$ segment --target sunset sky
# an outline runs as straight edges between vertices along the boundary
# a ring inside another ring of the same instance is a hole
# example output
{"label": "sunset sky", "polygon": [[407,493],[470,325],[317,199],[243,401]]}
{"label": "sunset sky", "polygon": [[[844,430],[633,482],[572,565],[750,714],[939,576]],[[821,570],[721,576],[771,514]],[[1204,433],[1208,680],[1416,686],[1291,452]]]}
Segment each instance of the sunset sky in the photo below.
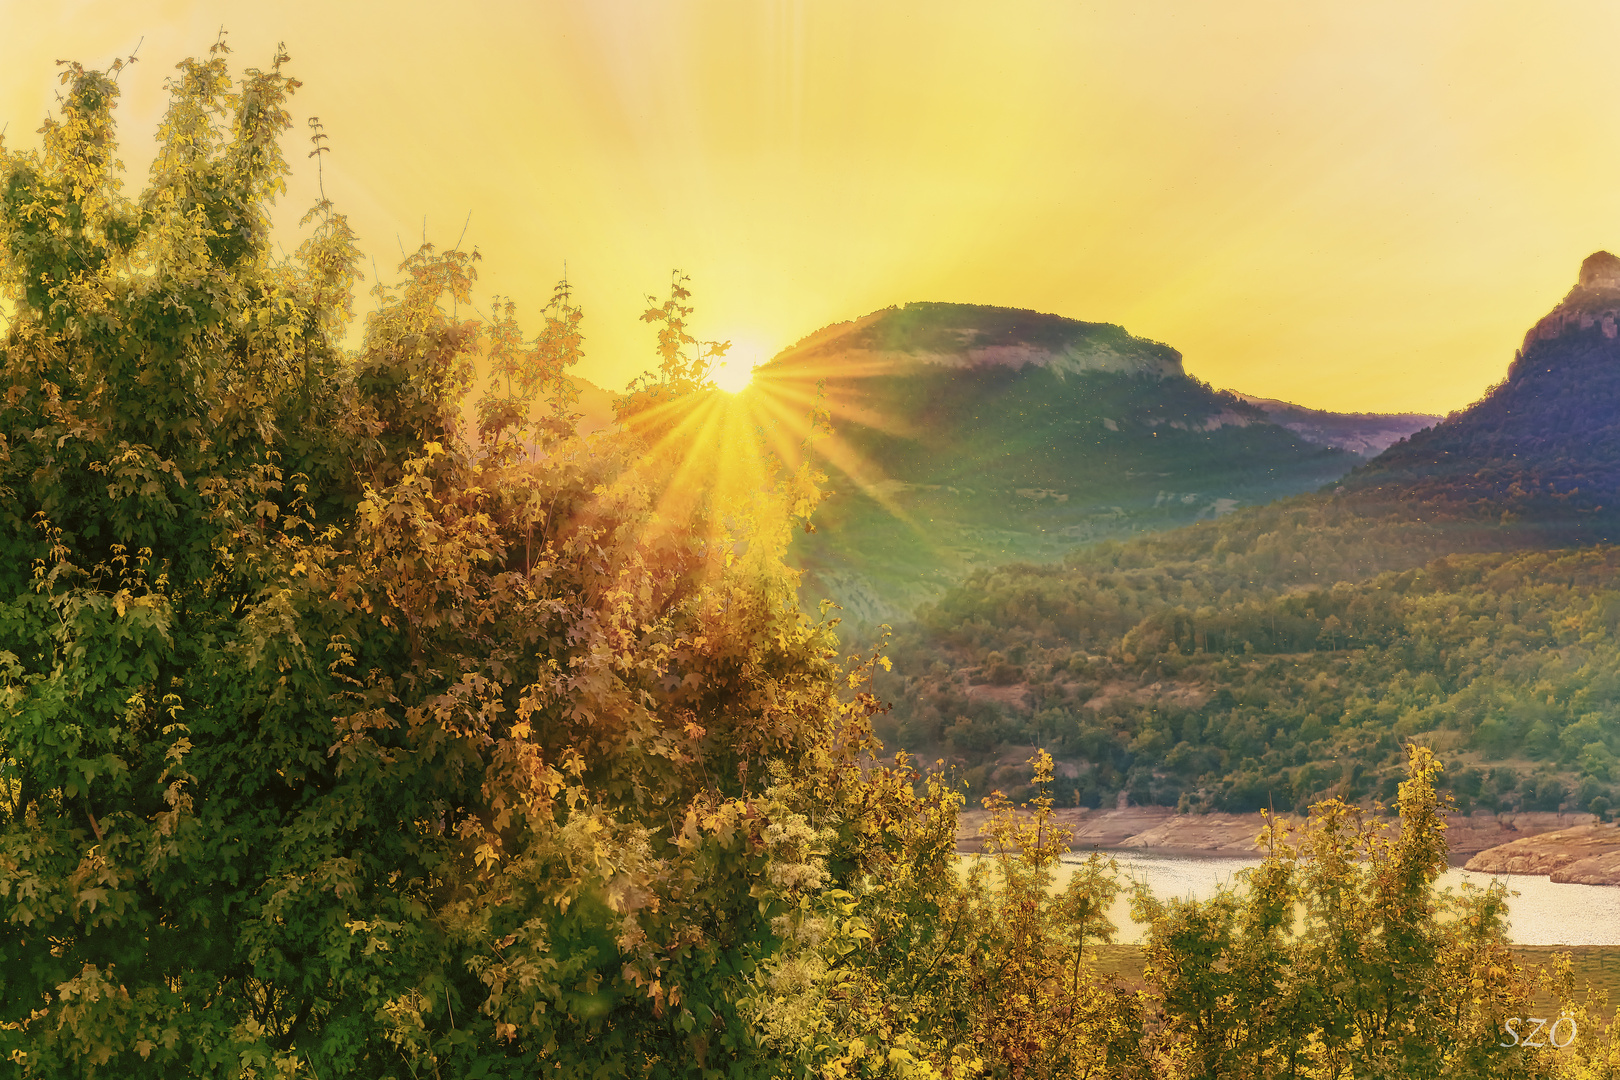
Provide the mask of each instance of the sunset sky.
{"label": "sunset sky", "polygon": [[1502,375],[1527,327],[1563,296],[1585,254],[1620,244],[1620,103],[1606,49],[1620,32],[1620,6],[1612,3],[1398,2],[951,2],[947,0],[600,0],[473,4],[96,0],[51,4],[0,0],[0,120],[9,149],[36,147],[38,121],[53,107],[57,58],[102,67],[139,46],[139,62],[121,75],[124,158],[138,189],[175,62],[205,52],[223,23],[238,67],[264,65],[283,39],[301,81],[286,146],[296,170],[280,212],[288,251],[315,187],[302,118],[318,114],[330,139],[325,184],[386,276],[423,235],[447,247],[462,233],[482,251],[481,293],[514,296],[532,325],[565,263],[586,311],[586,377],[613,389],[653,362],[653,330],[638,320],[647,293],[664,293],[672,267],[691,274],[700,336],[733,339],[739,355],[763,358],[817,328],[899,302],[937,300],[1010,305],[1117,324],[1182,350],[1188,371],[1214,384],[1331,409],[1447,411],[1467,404]]}

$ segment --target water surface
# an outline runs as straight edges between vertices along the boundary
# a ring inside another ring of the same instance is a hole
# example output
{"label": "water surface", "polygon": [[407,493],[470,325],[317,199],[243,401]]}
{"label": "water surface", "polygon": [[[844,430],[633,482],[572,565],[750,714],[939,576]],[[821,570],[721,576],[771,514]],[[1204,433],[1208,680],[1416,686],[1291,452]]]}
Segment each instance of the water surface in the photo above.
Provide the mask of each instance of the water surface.
{"label": "water surface", "polygon": [[[1456,888],[1464,882],[1482,888],[1499,879],[1518,895],[1509,897],[1509,939],[1520,945],[1620,945],[1620,887],[1554,883],[1542,876],[1512,875],[1498,877],[1454,868],[1445,871],[1438,884],[1442,888]],[[1198,857],[1112,852],[1123,879],[1145,881],[1157,896],[1208,899],[1222,883],[1231,884],[1239,871],[1260,865],[1258,858]],[[1119,933],[1116,941],[1135,944],[1143,939],[1145,928],[1129,919],[1128,897],[1119,898],[1110,913]],[[1083,861],[1084,854],[1065,857],[1067,863]]]}

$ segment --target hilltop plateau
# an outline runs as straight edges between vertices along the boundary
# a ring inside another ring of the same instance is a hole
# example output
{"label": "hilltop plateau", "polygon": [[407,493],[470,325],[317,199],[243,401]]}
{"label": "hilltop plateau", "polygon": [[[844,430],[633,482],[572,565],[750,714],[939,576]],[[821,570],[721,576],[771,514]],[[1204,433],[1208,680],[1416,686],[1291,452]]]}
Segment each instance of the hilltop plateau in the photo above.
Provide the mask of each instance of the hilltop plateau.
{"label": "hilltop plateau", "polygon": [[802,409],[819,398],[830,413],[833,436],[820,449],[833,493],[818,515],[819,532],[796,543],[793,556],[806,572],[806,599],[834,598],[853,627],[901,621],[975,569],[1021,560],[1054,561],[1076,545],[1219,518],[1237,508],[1319,488],[1363,460],[1358,454],[1391,430],[1412,431],[1429,417],[1343,417],[1330,433],[1327,413],[1308,431],[1291,431],[1269,419],[1267,408],[1187,376],[1177,350],[1109,325],[1014,309],[958,304],[912,303],[825,328],[784,351],[754,373],[758,392]]}

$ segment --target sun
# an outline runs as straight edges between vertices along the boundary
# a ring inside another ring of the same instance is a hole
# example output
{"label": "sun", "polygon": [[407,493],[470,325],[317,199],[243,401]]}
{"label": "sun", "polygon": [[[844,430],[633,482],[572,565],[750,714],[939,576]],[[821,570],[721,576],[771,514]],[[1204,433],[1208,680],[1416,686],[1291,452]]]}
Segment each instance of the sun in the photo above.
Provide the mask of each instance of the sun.
{"label": "sun", "polygon": [[747,352],[735,352],[724,357],[715,368],[712,376],[715,383],[720,389],[732,394],[739,393],[749,385],[752,379],[754,368],[759,364],[759,358]]}

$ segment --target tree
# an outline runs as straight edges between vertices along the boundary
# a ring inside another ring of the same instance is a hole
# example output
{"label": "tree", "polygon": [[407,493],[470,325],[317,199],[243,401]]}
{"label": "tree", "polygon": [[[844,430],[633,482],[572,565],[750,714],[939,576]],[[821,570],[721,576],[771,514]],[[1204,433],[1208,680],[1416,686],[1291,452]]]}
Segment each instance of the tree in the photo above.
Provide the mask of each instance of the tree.
{"label": "tree", "polygon": [[1119,889],[1111,863],[1095,853],[1073,868],[1063,892],[1055,891],[1054,873],[1070,837],[1053,821],[1052,757],[1042,749],[1031,762],[1037,794],[1022,821],[1000,791],[983,800],[992,817],[983,829],[989,861],[971,869],[961,901],[974,910],[977,934],[958,965],[964,991],[980,1005],[971,1011],[975,1038],[995,1064],[990,1075],[1026,1078],[1146,1077],[1147,1071],[1141,1048],[1140,1012],[1133,997],[1096,972],[1085,949],[1089,941],[1111,942],[1116,932],[1106,913]]}
{"label": "tree", "polygon": [[1224,889],[1209,901],[1159,901],[1142,891],[1134,899],[1135,916],[1151,926],[1146,952],[1148,977],[1158,986],[1165,1036],[1160,1049],[1164,1075],[1180,1077],[1443,1078],[1556,1076],[1556,1056],[1503,1052],[1498,1043],[1506,1018],[1527,1015],[1537,978],[1516,962],[1507,945],[1504,886],[1440,894],[1433,886],[1446,864],[1444,796],[1435,790],[1440,767],[1428,748],[1408,746],[1408,778],[1399,788],[1399,828],[1369,824],[1358,809],[1333,798],[1316,804],[1302,833],[1292,835],[1281,821],[1268,827],[1266,861],[1248,874],[1246,893]]}
{"label": "tree", "polygon": [[[0,428],[3,827],[0,831],[0,1032],[16,1069],[29,1075],[470,1075],[686,1074],[767,1054],[745,1005],[754,976],[785,940],[774,922],[824,885],[814,830],[776,788],[770,765],[829,745],[871,702],[843,700],[829,627],[802,618],[780,550],[816,497],[810,473],[757,474],[743,501],[665,500],[671,485],[633,433],[574,434],[566,369],[579,355],[578,310],[562,287],[540,338],[525,343],[509,305],[489,324],[469,317],[477,253],[423,248],[403,262],[404,284],[382,290],[357,355],[340,347],[358,255],[345,219],[322,201],[311,237],[288,262],[270,258],[267,209],[287,170],[277,139],[288,126],[286,55],[232,83],[224,43],[178,67],[150,184],[136,201],[121,197],[112,126],[116,79],[70,64],[61,118],[46,125],[44,155],[7,153],[0,163],[0,265],[8,302]],[[483,393],[478,440],[461,419],[481,341],[492,336],[498,381]],[[661,399],[704,395],[689,377]]]}

